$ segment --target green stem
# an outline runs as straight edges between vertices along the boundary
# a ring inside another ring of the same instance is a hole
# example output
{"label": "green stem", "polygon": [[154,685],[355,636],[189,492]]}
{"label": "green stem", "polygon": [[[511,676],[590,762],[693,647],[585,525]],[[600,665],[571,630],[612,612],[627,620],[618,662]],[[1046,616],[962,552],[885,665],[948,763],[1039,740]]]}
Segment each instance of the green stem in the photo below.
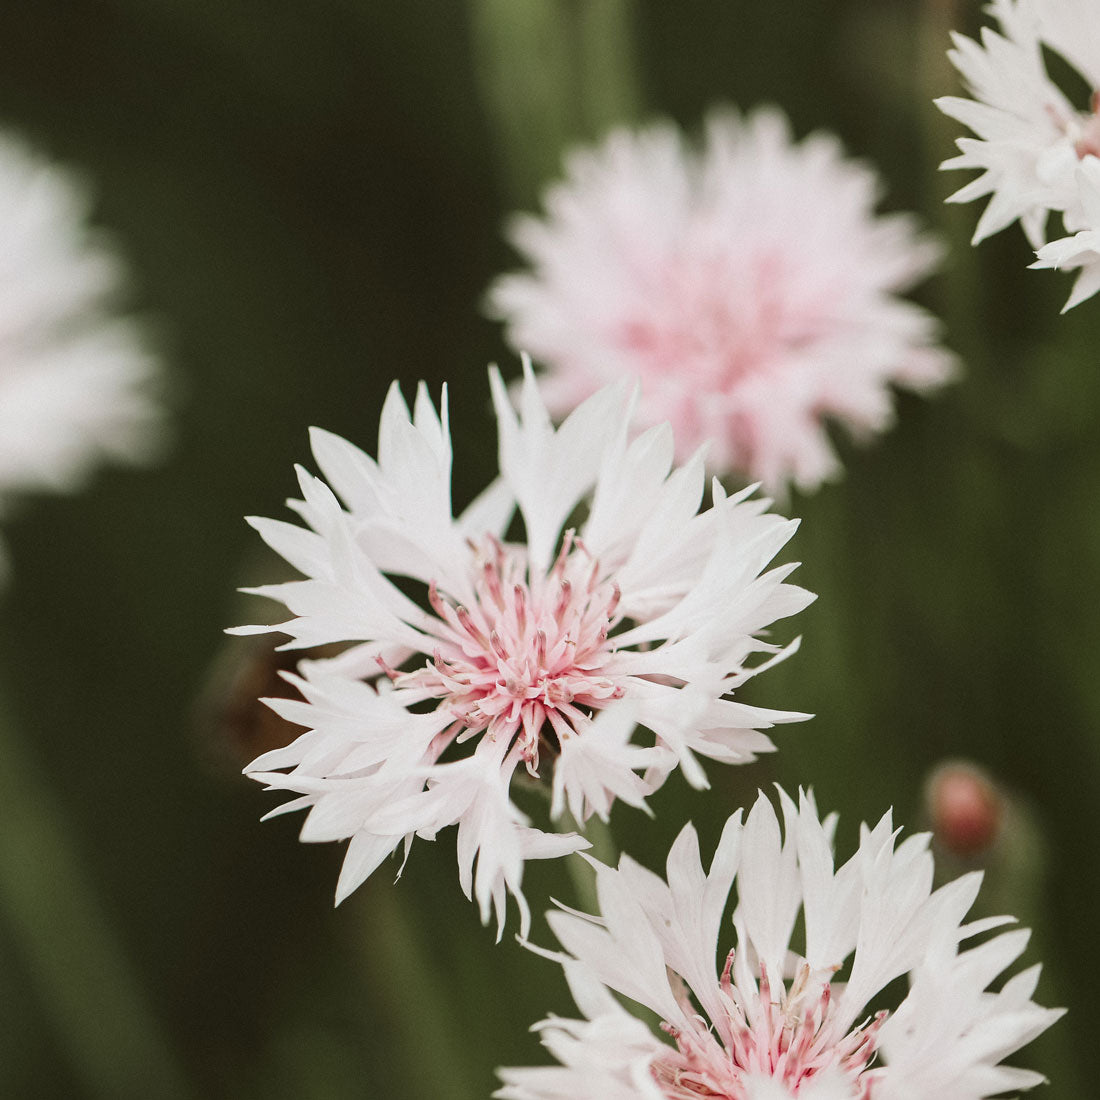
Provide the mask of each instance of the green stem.
{"label": "green stem", "polygon": [[[609,825],[593,815],[583,827],[578,826],[572,817],[567,812],[558,823],[559,832],[577,831],[592,843],[585,854],[609,866],[617,864],[618,854]],[[597,914],[599,910],[594,871],[575,854],[566,858],[566,864],[576,895],[579,908],[591,914]]]}
{"label": "green stem", "polygon": [[575,0],[576,48],[580,66],[579,85],[583,98],[581,112],[585,136],[596,137],[613,125],[637,119],[642,107],[641,85],[634,42],[634,0]]}
{"label": "green stem", "polygon": [[53,1017],[60,1041],[91,1095],[117,1100],[155,1095],[173,1100],[190,1096],[180,1069],[161,1032],[145,995],[89,879],[61,806],[27,755],[0,688],[0,886],[0,916],[25,960],[39,994],[42,1008]]}
{"label": "green stem", "polygon": [[[431,1096],[436,1100],[465,1100],[479,1094],[470,1067],[470,1050],[460,1042],[456,1028],[462,1029],[447,991],[436,976],[442,971],[438,959],[433,959],[425,948],[425,934],[398,888],[385,884],[388,888],[374,891],[370,897],[371,920],[363,926],[367,934],[356,936],[357,953],[371,989],[380,992],[394,1018],[392,1034],[398,1038],[402,1050],[397,1060],[416,1080],[416,1089],[410,1088],[409,1095]],[[431,1036],[432,1056],[425,1056],[424,1036]]]}
{"label": "green stem", "polygon": [[613,123],[637,116],[640,97],[632,34],[632,0],[471,0],[470,10],[477,71],[483,103],[499,148],[499,156],[511,201],[529,206],[545,183],[559,173],[561,150],[577,140],[594,138]]}

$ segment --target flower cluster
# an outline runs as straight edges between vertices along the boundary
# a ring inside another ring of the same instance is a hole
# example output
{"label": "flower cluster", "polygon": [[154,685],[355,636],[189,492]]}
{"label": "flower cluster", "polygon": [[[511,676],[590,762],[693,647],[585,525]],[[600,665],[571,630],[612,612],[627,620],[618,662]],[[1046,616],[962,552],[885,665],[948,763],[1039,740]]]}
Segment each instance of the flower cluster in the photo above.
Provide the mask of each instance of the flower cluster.
{"label": "flower cluster", "polygon": [[[305,733],[253,760],[245,773],[293,798],[271,812],[306,811],[302,840],[349,842],[335,896],[342,901],[392,855],[455,825],[460,886],[502,935],[511,894],[525,942],[532,922],[521,884],[526,860],[577,855],[592,814],[606,821],[616,800],[640,809],[676,768],[694,788],[708,785],[703,760],[741,764],[774,747],[764,730],[809,716],[745,704],[736,689],[797,648],[772,641],[768,629],[813,599],[772,562],[796,528],[749,488],[731,495],[706,469],[745,474],[776,490],[815,487],[838,470],[826,422],[866,435],[883,430],[893,417],[892,385],[930,390],[952,372],[932,315],[899,296],[932,270],[940,250],[907,215],[875,216],[879,179],[823,134],[796,144],[777,110],[711,115],[701,151],[692,151],[671,126],[612,133],[601,148],[572,155],[566,180],[548,191],[545,218],[519,218],[512,238],[533,269],[499,279],[488,300],[524,357],[524,379],[510,392],[494,367],[489,375],[499,434],[499,476],[457,516],[451,502],[452,450],[446,390],[437,408],[422,383],[410,410],[395,382],[381,411],[377,460],[326,431],[311,432],[318,477],[299,469],[298,524],[253,517],[257,532],[303,579],[247,590],[284,604],[289,620],[235,631],[289,635],[283,650],[329,649],[284,674],[298,695],[266,702]],[[980,1100],[1041,1082],[1042,1076],[1002,1062],[1061,1015],[1033,1002],[1039,967],[1003,978],[1025,949],[1028,932],[1002,929],[1010,918],[967,919],[981,883],[976,873],[935,889],[927,835],[899,841],[890,813],[862,833],[855,856],[837,866],[833,816],[821,820],[811,794],[779,795],[781,816],[766,797],[728,819],[708,872],[691,824],[672,846],[664,881],[624,855],[616,869],[593,860],[599,914],[561,907],[547,917],[563,951],[527,946],[562,965],[581,1016],[536,1024],[557,1066],[501,1069],[500,1100]],[[1044,43],[1072,60],[1100,58],[1100,14],[1081,0],[995,0],[1003,33],[956,41],[955,59],[978,99],[940,102],[979,134],[949,166],[985,169],[956,199],[991,193],[978,238],[1018,219],[1038,245],[1050,209],[1077,235],[1042,247],[1038,264],[1082,267],[1071,304],[1100,288],[1100,117],[1074,113],[1043,69]],[[953,796],[970,852],[989,844],[1000,822],[994,806],[975,818],[971,786]],[[520,809],[521,786],[544,792],[552,831]],[[526,349],[547,368],[537,382]],[[656,1015],[663,1038],[639,1017]]]}
{"label": "flower cluster", "polygon": [[144,460],[155,446],[160,413],[154,393],[157,371],[134,322],[110,315],[110,300],[122,281],[121,264],[110,249],[90,237],[85,222],[90,202],[79,183],[10,136],[0,136],[0,379],[0,514],[22,493],[30,491],[72,491],[82,483],[95,465],[106,459],[129,462]]}
{"label": "flower cluster", "polygon": [[[956,34],[950,56],[974,98],[944,97],[935,101],[942,111],[966,125],[977,137],[958,139],[960,154],[945,162],[943,168],[977,169],[982,173],[948,199],[959,203],[990,196],[974,233],[974,244],[1018,220],[1039,257],[1032,267],[1080,269],[1065,309],[1071,308],[1100,290],[1100,7],[1091,0],[996,0],[988,6],[1000,29],[983,28],[980,43]],[[1049,75],[1043,50],[1052,51],[1076,71],[1093,92],[1088,105],[1076,106]],[[1065,236],[1047,243],[1047,224],[1050,213],[1060,214]]]}
{"label": "flower cluster", "polygon": [[641,422],[671,421],[682,457],[709,439],[708,461],[718,473],[734,471],[779,493],[792,483],[808,491],[840,471],[824,424],[838,422],[859,438],[882,432],[894,418],[890,384],[925,391],[947,380],[954,360],[937,343],[939,325],[929,313],[899,296],[930,273],[941,251],[909,215],[874,216],[882,184],[871,167],[846,159],[836,138],[820,133],[794,144],[784,115],[766,108],[742,118],[728,109],[708,117],[702,150],[693,152],[673,125],[614,131],[598,149],[571,153],[566,180],[547,191],[545,218],[517,218],[510,236],[533,270],[502,277],[489,292],[489,311],[507,322],[508,339],[517,350],[530,352],[546,369],[545,393],[552,410],[562,414],[607,382],[625,376],[642,381]]}
{"label": "flower cluster", "polygon": [[[398,848],[457,823],[461,886],[503,925],[506,891],[516,896],[525,930],[529,914],[520,889],[523,861],[567,854],[587,845],[582,837],[534,829],[509,796],[515,770],[548,777],[552,818],[606,816],[616,798],[639,808],[677,766],[694,787],[707,785],[699,757],[739,764],[774,746],[761,729],[807,716],[747,706],[729,696],[745,680],[790,651],[760,637],[769,625],[804,608],[812,596],[784,580],[794,566],[765,569],[796,528],[746,491],[731,497],[714,481],[710,507],[699,511],[707,482],[701,453],[674,469],[672,434],[666,424],[629,436],[633,399],[624,385],[601,390],[554,429],[528,364],[517,416],[497,372],[490,374],[500,436],[500,477],[456,519],[450,502],[451,449],[446,400],[438,413],[422,385],[411,414],[395,384],[382,410],[377,463],[344,439],[314,430],[313,453],[328,484],[300,470],[301,501],[291,502],[308,527],[266,519],[251,520],[263,538],[307,579],[252,590],[283,602],[295,616],[289,622],[240,632],[287,632],[291,647],[356,643],[336,659],[301,663],[300,700],[271,700],[281,715],[308,728],[291,746],[262,755],[246,770],[255,778],[299,796],[281,809],[309,808],[303,840],[351,840],[336,894],[342,899]],[[420,585],[425,598],[418,604],[394,582],[400,577]],[[507,538],[516,512],[522,522],[522,541]],[[652,735],[638,744],[638,726]]]}
{"label": "flower cluster", "polygon": [[[812,797],[802,794],[797,805],[780,790],[785,837],[771,803],[762,795],[743,822],[740,810],[727,822],[708,872],[702,868],[696,831],[687,825],[670,851],[665,882],[624,855],[616,870],[595,861],[600,915],[558,910],[547,917],[565,953],[541,952],[561,963],[583,1019],[549,1018],[537,1026],[558,1067],[502,1069],[501,1100],[905,1100],[935,1096],[978,1100],[1040,1083],[1042,1075],[1000,1063],[1062,1015],[1032,1003],[1039,967],[1020,972],[993,991],[989,988],[1023,951],[1029,934],[1019,929],[988,936],[1009,917],[963,922],[977,895],[981,875],[972,873],[936,890],[925,834],[898,843],[889,813],[872,830],[864,826],[856,854],[837,869],[833,853],[834,816],[820,822]],[[662,1041],[612,994],[641,1005],[661,1021]],[[722,918],[736,879],[732,948],[727,950]],[[895,1008],[886,991],[892,982],[907,974],[909,988]],[[715,965],[719,948],[725,960],[719,973]]]}

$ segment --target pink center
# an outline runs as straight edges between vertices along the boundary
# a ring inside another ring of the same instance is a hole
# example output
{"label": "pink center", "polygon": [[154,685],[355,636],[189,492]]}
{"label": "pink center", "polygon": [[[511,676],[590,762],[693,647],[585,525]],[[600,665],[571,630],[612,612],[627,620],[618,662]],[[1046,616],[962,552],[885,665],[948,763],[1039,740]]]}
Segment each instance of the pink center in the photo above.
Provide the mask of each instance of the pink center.
{"label": "pink center", "polygon": [[799,345],[816,331],[814,303],[792,303],[787,259],[778,250],[762,247],[745,257],[736,289],[732,289],[721,264],[690,255],[671,259],[659,284],[658,291],[644,312],[621,320],[616,341],[636,356],[649,375],[686,374],[710,391],[727,391],[746,377],[773,365],[787,344]]}
{"label": "pink center", "polygon": [[1079,160],[1089,155],[1100,157],[1100,90],[1091,96],[1089,112],[1080,114],[1072,113],[1067,116],[1064,111],[1051,105],[1047,109],[1054,122],[1071,141],[1075,152]]}
{"label": "pink center", "polygon": [[1075,139],[1074,147],[1079,159],[1087,155],[1100,156],[1100,92],[1095,92],[1092,97],[1091,104],[1091,114],[1084,116],[1080,123],[1080,129]]}
{"label": "pink center", "polygon": [[450,729],[461,741],[484,731],[492,738],[520,738],[522,755],[531,774],[537,774],[540,743],[554,748],[590,721],[591,711],[622,695],[622,688],[601,672],[612,652],[607,635],[620,622],[618,585],[601,578],[599,564],[569,530],[557,560],[547,574],[531,577],[524,552],[488,537],[480,550],[474,600],[468,605],[451,603],[432,585],[428,596],[438,619],[431,627],[437,643],[432,660],[422,669],[403,674],[388,672],[398,687],[419,693],[423,699],[438,699],[456,718]]}
{"label": "pink center", "polygon": [[809,967],[804,963],[789,990],[773,1002],[770,984],[763,965],[758,989],[746,996],[733,986],[730,978],[733,956],[731,952],[722,977],[722,990],[728,1007],[727,1018],[731,1038],[725,1045],[701,1024],[689,1030],[662,1025],[677,1043],[677,1050],[653,1063],[652,1074],[668,1100],[748,1100],[752,1082],[767,1079],[782,1084],[791,1097],[797,1098],[802,1088],[827,1073],[834,1084],[846,1083],[852,1100],[870,1100],[875,1074],[865,1072],[876,1050],[878,1033],[888,1014],[882,1011],[866,1023],[838,1036],[830,1009],[831,985],[811,981]]}
{"label": "pink center", "polygon": [[770,241],[742,241],[737,269],[730,271],[728,256],[710,257],[690,252],[670,257],[637,308],[618,318],[609,336],[639,373],[660,420],[669,420],[685,457],[704,439],[713,441],[709,458],[718,467],[754,468],[758,452],[768,446],[759,437],[758,395],[763,388],[775,389],[805,362],[805,355],[835,324],[837,310],[835,281],[812,277],[814,266],[795,262],[785,249]]}

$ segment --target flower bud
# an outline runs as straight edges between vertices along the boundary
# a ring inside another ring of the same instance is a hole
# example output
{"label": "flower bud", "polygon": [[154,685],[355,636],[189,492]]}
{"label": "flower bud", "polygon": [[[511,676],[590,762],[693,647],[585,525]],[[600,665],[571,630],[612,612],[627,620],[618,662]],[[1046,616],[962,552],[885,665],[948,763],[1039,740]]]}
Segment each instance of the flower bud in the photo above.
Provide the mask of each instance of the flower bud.
{"label": "flower bud", "polygon": [[925,803],[936,844],[945,851],[965,859],[973,859],[988,851],[1000,836],[1004,812],[1005,797],[986,771],[966,761],[954,760],[940,764],[930,775],[925,785]]}

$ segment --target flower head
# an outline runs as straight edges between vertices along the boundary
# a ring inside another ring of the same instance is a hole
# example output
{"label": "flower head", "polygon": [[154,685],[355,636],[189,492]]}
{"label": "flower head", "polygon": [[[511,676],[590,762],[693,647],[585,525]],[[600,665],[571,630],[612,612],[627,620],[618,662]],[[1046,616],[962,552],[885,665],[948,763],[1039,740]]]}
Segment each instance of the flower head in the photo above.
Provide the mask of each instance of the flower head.
{"label": "flower head", "polygon": [[[982,28],[980,44],[957,33],[949,55],[974,98],[944,97],[935,101],[942,111],[966,125],[976,136],[957,139],[960,152],[941,166],[948,169],[978,169],[981,174],[952,195],[948,201],[963,202],[990,196],[974,233],[974,244],[1018,220],[1041,259],[1034,267],[1082,267],[1067,309],[1095,293],[1100,284],[1092,259],[1092,241],[1077,241],[1073,248],[1065,239],[1044,247],[1050,212],[1059,213],[1068,235],[1100,230],[1089,163],[1100,157],[1100,7],[1090,0],[996,0],[987,7],[1000,29]],[[1049,75],[1043,49],[1059,55],[1093,91],[1088,103],[1075,105]]]}
{"label": "flower head", "polygon": [[502,277],[489,291],[489,309],[505,321],[512,346],[529,350],[546,368],[546,397],[553,411],[563,413],[606,382],[625,376],[642,380],[641,421],[650,424],[671,420],[681,456],[711,438],[708,459],[716,472],[734,471],[780,492],[791,482],[810,490],[839,470],[823,424],[832,419],[860,437],[884,430],[893,418],[892,383],[919,390],[937,386],[949,376],[952,360],[937,344],[938,324],[927,312],[897,296],[930,272],[940,252],[907,215],[874,216],[881,182],[871,168],[845,158],[838,140],[822,133],[793,144],[785,117],[772,108],[741,118],[728,110],[708,117],[702,151],[692,151],[672,125],[614,131],[598,149],[574,152],[567,161],[567,179],[548,189],[545,216],[517,218],[510,236],[533,270]]}
{"label": "flower head", "polygon": [[[351,839],[337,899],[353,890],[394,850],[457,823],[460,880],[487,920],[491,905],[502,922],[506,891],[514,893],[527,926],[520,885],[523,860],[560,855],[588,845],[581,836],[538,831],[510,799],[510,784],[517,767],[548,781],[552,818],[606,816],[617,798],[644,809],[645,799],[678,765],[697,788],[707,785],[699,756],[736,764],[774,747],[760,729],[806,716],[754,708],[728,697],[737,685],[789,651],[758,637],[773,621],[801,610],[812,597],[784,581],[790,566],[762,572],[796,526],[745,493],[729,498],[715,482],[712,507],[699,511],[706,480],[701,455],[673,470],[673,435],[666,424],[629,438],[630,400],[623,386],[603,389],[554,430],[528,365],[517,415],[495,370],[491,378],[500,436],[500,477],[456,519],[450,501],[451,448],[445,397],[439,414],[421,385],[411,416],[395,384],[382,411],[377,462],[337,436],[314,430],[313,453],[330,486],[300,470],[303,499],[293,503],[309,529],[263,518],[251,520],[265,540],[308,579],[253,590],[283,602],[295,616],[288,622],[241,632],[284,631],[294,647],[358,642],[336,659],[303,662],[296,682],[303,700],[271,700],[273,708],[308,730],[292,746],[262,755],[247,770],[258,779],[301,796],[281,809],[309,808],[303,840]],[[423,587],[419,603],[397,586],[399,577]],[[506,538],[515,512],[522,518],[523,541]],[[583,504],[588,514],[577,528],[572,517]],[[637,726],[651,732],[640,744]]]}
{"label": "flower head", "polygon": [[108,303],[123,278],[120,263],[104,244],[91,238],[85,224],[89,201],[82,187],[56,166],[49,164],[12,137],[0,135],[0,384],[0,512],[6,511],[15,496],[28,491],[69,491],[78,487],[101,460],[140,461],[155,447],[159,408],[151,393],[156,381],[155,365],[133,322],[111,316]]}
{"label": "flower head", "polygon": [[[984,935],[1010,918],[963,921],[977,895],[981,875],[971,873],[935,891],[927,836],[913,836],[898,845],[889,813],[872,830],[864,826],[856,855],[836,869],[832,841],[835,817],[820,821],[812,797],[802,794],[797,806],[780,790],[785,837],[771,803],[762,795],[743,823],[740,811],[728,821],[708,872],[701,865],[697,836],[690,824],[681,832],[668,857],[666,882],[624,856],[616,870],[594,861],[601,915],[554,911],[548,917],[564,953],[540,952],[561,962],[583,1019],[549,1018],[537,1026],[559,1066],[502,1070],[501,1100],[902,1100],[935,1096],[978,1100],[1039,1083],[1040,1074],[998,1064],[1061,1015],[1031,1002],[1039,967],[1023,971],[992,992],[988,988],[1025,949],[1026,930]],[[662,1021],[663,1040],[626,1011],[613,992],[646,1008]],[[907,974],[909,989],[897,1007],[876,1007],[890,983]],[[731,950],[721,922],[735,879],[737,891]],[[719,947],[726,954],[720,971],[715,963]],[[980,935],[983,941],[964,950],[962,945]]]}

